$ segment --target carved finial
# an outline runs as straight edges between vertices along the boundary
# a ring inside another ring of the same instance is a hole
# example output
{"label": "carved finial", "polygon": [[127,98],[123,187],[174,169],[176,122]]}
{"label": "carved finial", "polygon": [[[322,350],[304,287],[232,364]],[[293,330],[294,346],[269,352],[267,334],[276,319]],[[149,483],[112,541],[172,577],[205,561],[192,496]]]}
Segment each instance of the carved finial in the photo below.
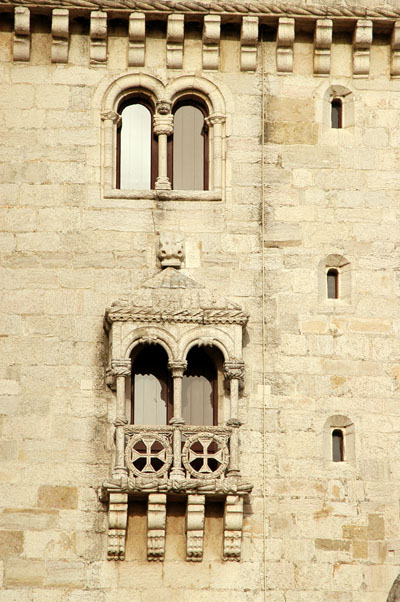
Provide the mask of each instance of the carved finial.
{"label": "carved finial", "polygon": [[181,234],[165,233],[160,235],[158,255],[162,268],[172,267],[180,270],[184,257],[183,236]]}

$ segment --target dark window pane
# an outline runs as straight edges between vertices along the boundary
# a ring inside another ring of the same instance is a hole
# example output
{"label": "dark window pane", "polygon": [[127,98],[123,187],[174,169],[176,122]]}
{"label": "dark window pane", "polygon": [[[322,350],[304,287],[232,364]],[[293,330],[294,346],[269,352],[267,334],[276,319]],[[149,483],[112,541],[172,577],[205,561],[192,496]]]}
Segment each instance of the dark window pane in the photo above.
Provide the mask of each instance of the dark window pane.
{"label": "dark window pane", "polygon": [[183,377],[182,388],[182,415],[187,424],[196,425],[211,425],[217,422],[216,413],[216,404],[217,374],[216,369],[212,361],[205,351],[197,347],[193,347],[187,355],[188,366],[186,372]]}
{"label": "dark window pane", "polygon": [[327,273],[327,294],[328,298],[333,299],[337,299],[338,297],[338,271],[335,269],[330,269]]}
{"label": "dark window pane", "polygon": [[196,107],[189,105],[184,105],[177,109],[174,115],[173,159],[173,181],[174,189],[179,190],[204,190],[204,140],[203,136],[204,120],[203,113]]}
{"label": "dark window pane", "polygon": [[332,433],[332,460],[335,462],[340,462],[344,461],[343,433],[341,429],[335,429]]}
{"label": "dark window pane", "polygon": [[331,102],[331,127],[337,129],[343,128],[342,127],[342,101],[339,99],[333,99]]}
{"label": "dark window pane", "polygon": [[163,425],[167,423],[168,415],[168,407],[171,405],[168,366],[168,361],[167,354],[160,346],[144,347],[138,354],[134,360],[132,366],[132,423],[138,424]]}

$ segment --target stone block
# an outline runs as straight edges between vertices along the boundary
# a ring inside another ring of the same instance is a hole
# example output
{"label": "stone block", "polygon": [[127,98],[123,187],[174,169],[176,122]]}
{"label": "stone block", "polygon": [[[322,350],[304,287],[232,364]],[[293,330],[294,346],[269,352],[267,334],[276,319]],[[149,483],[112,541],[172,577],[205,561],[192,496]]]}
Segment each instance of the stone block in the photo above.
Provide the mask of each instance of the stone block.
{"label": "stone block", "polygon": [[78,500],[78,491],[76,487],[56,486],[46,486],[44,485],[39,488],[38,497],[38,507],[46,508],[69,509],[73,509],[77,508]]}

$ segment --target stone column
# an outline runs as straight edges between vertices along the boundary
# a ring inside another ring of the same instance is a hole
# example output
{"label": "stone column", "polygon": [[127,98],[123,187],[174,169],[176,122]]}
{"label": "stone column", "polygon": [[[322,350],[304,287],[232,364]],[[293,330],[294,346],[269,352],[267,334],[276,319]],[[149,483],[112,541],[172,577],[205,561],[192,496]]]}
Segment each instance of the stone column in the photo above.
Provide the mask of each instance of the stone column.
{"label": "stone column", "polygon": [[212,128],[212,146],[210,155],[210,165],[212,177],[210,180],[210,189],[221,190],[223,185],[222,179],[223,165],[223,148],[222,144],[223,136],[222,137],[223,130],[223,126],[226,120],[226,115],[215,113],[204,119],[207,125]]}
{"label": "stone column", "polygon": [[157,105],[153,126],[154,132],[158,137],[158,176],[155,183],[155,190],[171,190],[171,183],[167,174],[167,139],[173,132],[173,117],[170,112],[171,108],[171,104],[166,101],[160,101]]}
{"label": "stone column", "polygon": [[114,422],[115,428],[115,442],[116,446],[115,463],[113,473],[113,477],[123,477],[127,474],[127,470],[125,466],[125,440],[124,427],[128,422],[125,416],[125,389],[126,379],[131,373],[131,359],[125,360],[112,360],[112,373],[116,380],[116,417]]}
{"label": "stone column", "polygon": [[182,479],[184,478],[184,471],[182,467],[181,457],[182,439],[181,427],[186,423],[182,417],[182,381],[184,372],[187,367],[187,361],[175,361],[171,360],[168,365],[172,373],[173,381],[173,391],[174,415],[170,422],[173,427],[173,466],[171,472],[171,478]]}
{"label": "stone column", "polygon": [[116,173],[116,151],[115,153],[116,145],[116,128],[118,128],[122,120],[121,115],[114,111],[110,110],[101,112],[101,118],[104,122],[104,137],[103,141],[104,149],[103,148],[104,156],[104,184],[107,189],[115,188],[116,184],[114,177]]}
{"label": "stone column", "polygon": [[234,477],[240,476],[239,461],[239,433],[238,431],[241,424],[238,417],[239,382],[243,378],[244,368],[244,362],[225,362],[224,370],[225,377],[230,380],[230,418],[226,424],[232,428],[230,440],[230,459],[228,472],[227,476]]}
{"label": "stone column", "polygon": [[187,367],[187,362],[178,360],[172,360],[168,362],[168,366],[172,374],[173,380],[173,403],[174,407],[173,414],[174,418],[182,418],[182,383],[183,375]]}

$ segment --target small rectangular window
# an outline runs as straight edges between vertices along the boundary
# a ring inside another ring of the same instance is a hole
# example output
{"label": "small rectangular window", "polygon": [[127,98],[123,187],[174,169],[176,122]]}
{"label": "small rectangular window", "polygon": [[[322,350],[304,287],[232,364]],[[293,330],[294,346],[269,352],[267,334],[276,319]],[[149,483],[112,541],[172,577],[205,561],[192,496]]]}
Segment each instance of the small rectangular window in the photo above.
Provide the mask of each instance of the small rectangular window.
{"label": "small rectangular window", "polygon": [[344,462],[344,450],[343,431],[339,429],[335,429],[332,433],[332,460],[335,462]]}
{"label": "small rectangular window", "polygon": [[338,299],[338,285],[339,275],[337,269],[329,269],[327,273],[327,297],[330,299]]}
{"label": "small rectangular window", "polygon": [[342,128],[342,112],[343,108],[342,101],[341,99],[336,98],[331,101],[331,127],[335,129],[339,129]]}

